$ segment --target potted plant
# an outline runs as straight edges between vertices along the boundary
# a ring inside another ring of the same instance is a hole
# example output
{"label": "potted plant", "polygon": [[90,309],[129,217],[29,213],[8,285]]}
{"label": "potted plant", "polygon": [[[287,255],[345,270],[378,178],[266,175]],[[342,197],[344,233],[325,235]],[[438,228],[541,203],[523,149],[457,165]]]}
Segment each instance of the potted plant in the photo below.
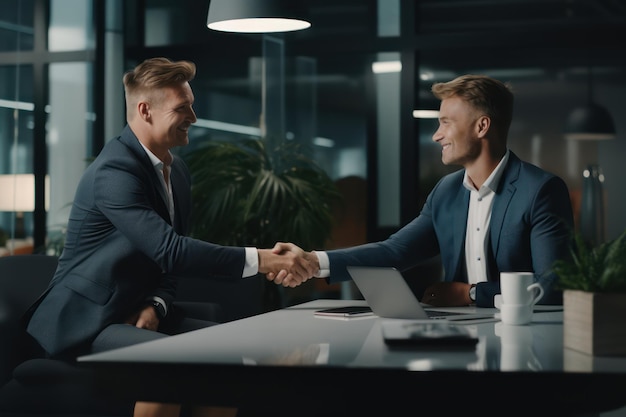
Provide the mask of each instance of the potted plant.
{"label": "potted plant", "polygon": [[623,322],[626,315],[626,230],[618,238],[595,247],[585,242],[579,234],[575,236],[570,259],[557,261],[553,267],[558,279],[558,287],[563,290],[564,314],[564,347],[569,348],[589,354],[603,356],[613,356],[626,355],[626,327]]}
{"label": "potted plant", "polygon": [[[277,241],[292,242],[306,250],[323,247],[330,235],[333,225],[332,206],[339,195],[335,184],[329,177],[307,154],[307,150],[295,142],[284,142],[270,150],[265,144],[273,142],[262,139],[246,139],[238,141],[207,141],[183,155],[191,171],[193,178],[192,192],[194,217],[191,235],[197,238],[225,245],[271,248]],[[278,287],[270,282],[265,288],[265,310],[282,307]]]}

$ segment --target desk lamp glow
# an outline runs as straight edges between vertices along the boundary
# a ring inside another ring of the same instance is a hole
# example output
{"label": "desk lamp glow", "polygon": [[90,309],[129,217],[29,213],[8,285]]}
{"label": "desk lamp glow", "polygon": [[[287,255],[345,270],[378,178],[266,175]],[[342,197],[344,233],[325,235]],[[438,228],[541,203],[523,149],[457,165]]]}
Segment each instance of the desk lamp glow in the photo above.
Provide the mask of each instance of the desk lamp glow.
{"label": "desk lamp glow", "polygon": [[[0,175],[0,211],[15,213],[15,229],[14,234],[16,239],[22,239],[26,237],[24,222],[24,212],[33,212],[35,209],[35,178],[33,174],[10,174],[8,175]],[[46,175],[46,210],[49,210],[49,177]]]}

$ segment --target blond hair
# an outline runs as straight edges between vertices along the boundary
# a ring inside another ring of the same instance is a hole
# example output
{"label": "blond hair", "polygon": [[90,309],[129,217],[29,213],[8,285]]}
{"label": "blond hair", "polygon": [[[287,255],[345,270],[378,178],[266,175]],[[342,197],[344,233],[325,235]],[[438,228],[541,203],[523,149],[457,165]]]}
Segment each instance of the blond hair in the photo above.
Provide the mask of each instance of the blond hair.
{"label": "blond hair", "polygon": [[431,91],[440,100],[456,96],[467,102],[477,110],[490,117],[492,124],[504,139],[507,137],[512,119],[513,113],[514,96],[510,85],[484,75],[470,75],[460,76],[448,82],[441,82],[433,84]]}
{"label": "blond hair", "polygon": [[137,102],[141,99],[145,99],[149,101],[158,102],[159,94],[164,87],[176,86],[190,81],[195,77],[196,71],[196,67],[194,63],[189,61],[172,61],[166,58],[152,58],[144,61],[138,65],[132,70],[125,73],[123,77],[123,82],[126,96],[127,116],[129,120],[134,113]]}

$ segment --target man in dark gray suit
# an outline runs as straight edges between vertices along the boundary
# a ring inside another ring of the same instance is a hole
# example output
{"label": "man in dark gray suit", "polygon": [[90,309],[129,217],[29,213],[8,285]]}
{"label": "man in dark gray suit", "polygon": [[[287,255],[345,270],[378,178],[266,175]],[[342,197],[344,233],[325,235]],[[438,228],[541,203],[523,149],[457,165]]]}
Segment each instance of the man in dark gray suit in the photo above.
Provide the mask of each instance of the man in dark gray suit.
{"label": "man in dark gray suit", "polygon": [[[277,278],[274,282],[288,286],[299,285],[314,273],[314,268],[302,255],[302,250],[292,245],[285,245],[291,249],[279,251],[264,249],[222,246],[187,237],[191,213],[191,180],[187,165],[169,149],[188,144],[188,128],[197,120],[193,109],[194,97],[189,82],[195,77],[196,65],[187,61],[173,62],[163,57],[145,61],[124,75],[127,117],[127,125],[119,136],[108,142],[80,179],[71,210],[64,249],[50,286],[29,311],[27,330],[40,345],[48,356],[72,360],[78,355],[121,347],[215,324],[186,317],[173,307],[178,276],[202,277],[235,280],[279,270],[289,271],[288,279]],[[134,416],[177,415],[181,407],[174,404],[136,403]],[[236,409],[209,408],[204,411],[213,415],[235,415]]]}
{"label": "man in dark gray suit", "polygon": [[203,277],[236,280],[262,273],[284,269],[291,272],[287,285],[297,285],[312,274],[313,268],[297,252],[286,250],[279,254],[266,249],[221,246],[185,236],[190,227],[191,204],[190,173],[182,160],[170,152],[172,148],[188,144],[188,128],[197,120],[193,109],[194,97],[189,82],[195,77],[196,66],[190,62],[157,58],[146,60],[124,76],[128,123],[119,136],[108,142],[97,157],[86,170],[78,186],[69,219],[65,244],[56,273],[48,289],[31,309],[27,330],[51,357],[74,357],[79,353],[95,352],[164,336],[157,331],[172,334],[211,324],[196,322],[174,314],[172,303],[175,297],[177,276]]}
{"label": "man in dark gray suit", "polygon": [[457,306],[473,304],[483,307],[493,307],[493,296],[500,292],[499,273],[506,271],[532,271],[545,292],[539,303],[556,304],[562,302],[561,294],[555,287],[556,275],[551,271],[555,260],[568,257],[574,225],[570,196],[566,185],[562,179],[520,159],[507,148],[507,137],[512,118],[514,97],[509,85],[489,77],[480,75],[465,75],[448,82],[434,84],[431,91],[441,100],[438,130],[433,134],[433,140],[441,145],[443,164],[459,165],[464,168],[442,178],[430,193],[421,212],[415,219],[384,241],[331,251],[306,253],[307,258],[320,265],[316,277],[326,277],[332,283],[351,279],[345,267],[351,265],[392,266],[403,271],[435,255],[441,255],[444,271],[444,282],[436,282],[425,290],[422,301],[435,306]]}

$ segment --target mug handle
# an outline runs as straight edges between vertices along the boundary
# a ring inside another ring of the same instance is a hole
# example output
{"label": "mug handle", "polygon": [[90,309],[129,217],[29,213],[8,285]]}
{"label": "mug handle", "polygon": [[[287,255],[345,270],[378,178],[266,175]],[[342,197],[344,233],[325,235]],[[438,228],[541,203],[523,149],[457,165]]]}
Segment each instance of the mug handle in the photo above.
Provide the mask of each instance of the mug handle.
{"label": "mug handle", "polygon": [[498,294],[494,295],[494,304],[495,308],[500,309],[502,304],[502,296],[501,294]]}
{"label": "mug handle", "polygon": [[533,283],[527,287],[527,291],[534,291],[535,295],[533,299],[530,304],[535,305],[543,295],[544,291],[540,283]]}

